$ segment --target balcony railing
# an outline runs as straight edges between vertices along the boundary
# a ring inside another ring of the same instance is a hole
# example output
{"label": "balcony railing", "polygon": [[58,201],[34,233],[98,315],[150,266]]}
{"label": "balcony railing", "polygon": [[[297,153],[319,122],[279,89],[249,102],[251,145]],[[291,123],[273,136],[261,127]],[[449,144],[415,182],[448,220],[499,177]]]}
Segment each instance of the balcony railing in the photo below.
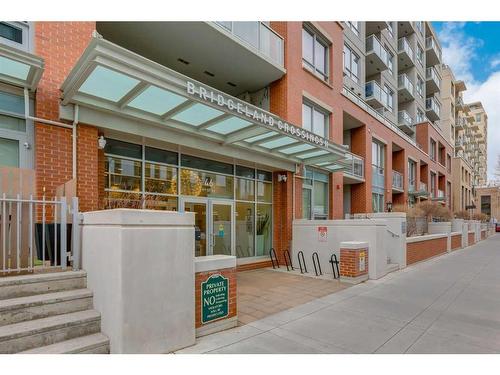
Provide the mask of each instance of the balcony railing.
{"label": "balcony railing", "polygon": [[250,45],[264,55],[282,67],[284,64],[284,43],[283,38],[263,22],[257,21],[234,21],[215,21],[215,23],[232,33],[232,34]]}
{"label": "balcony railing", "polygon": [[414,86],[410,79],[408,77],[406,73],[405,73],[398,75],[398,89],[406,89],[413,97],[414,95]]}
{"label": "balcony railing", "polygon": [[437,197],[440,198],[444,198],[445,196],[445,195],[444,191],[440,190],[438,190],[438,192]]}
{"label": "balcony railing", "polygon": [[430,98],[426,98],[426,110],[429,111],[434,111],[438,118],[440,115],[440,105],[434,97],[428,97]]}
{"label": "balcony railing", "polygon": [[414,52],[409,43],[409,42],[406,37],[403,37],[398,40],[398,52],[400,53],[405,52],[411,60],[413,63],[414,61]]}
{"label": "balcony railing", "polygon": [[383,61],[386,66],[388,66],[389,56],[388,52],[387,51],[382,45],[378,39],[375,35],[370,35],[366,40],[366,55],[370,54],[370,51],[372,51]]}
{"label": "balcony railing", "polygon": [[345,157],[345,161],[348,165],[348,166],[344,171],[344,173],[346,173],[355,177],[362,178],[364,178],[364,158],[349,152],[346,152]]}
{"label": "balcony railing", "polygon": [[385,107],[387,103],[387,94],[380,86],[376,81],[371,81],[365,84],[365,95],[366,101],[373,105],[372,103],[375,99],[380,105]]}
{"label": "balcony railing", "polygon": [[409,113],[405,110],[401,110],[403,111],[398,111],[398,125],[401,126],[408,126],[406,127],[411,128],[415,125],[414,124],[413,120]]}
{"label": "balcony railing", "polygon": [[434,67],[428,67],[426,70],[426,79],[431,79],[435,81],[438,87],[440,87],[441,79],[441,78]]}
{"label": "balcony railing", "polygon": [[436,53],[437,57],[438,55],[439,60],[441,60],[441,50],[437,44],[437,43],[433,37],[431,36],[426,38],[426,49],[433,49]]}
{"label": "balcony railing", "polygon": [[409,192],[414,192],[415,190],[415,182],[414,178],[413,180],[410,179],[408,183],[408,188]]}
{"label": "balcony railing", "polygon": [[427,184],[423,182],[420,182],[420,189],[418,190],[423,191],[427,192]]}
{"label": "balcony railing", "polygon": [[392,187],[397,189],[399,190],[403,190],[403,176],[400,172],[396,171],[393,170],[392,181]]}

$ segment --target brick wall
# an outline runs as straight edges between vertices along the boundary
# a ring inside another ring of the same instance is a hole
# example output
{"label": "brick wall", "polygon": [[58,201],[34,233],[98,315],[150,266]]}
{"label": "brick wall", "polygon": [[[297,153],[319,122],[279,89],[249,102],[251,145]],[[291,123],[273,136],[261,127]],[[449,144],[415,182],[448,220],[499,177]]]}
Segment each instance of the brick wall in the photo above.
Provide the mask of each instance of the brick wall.
{"label": "brick wall", "polygon": [[433,239],[416,242],[407,243],[406,247],[407,259],[407,265],[409,265],[447,252],[447,237]]}
{"label": "brick wall", "polygon": [[[273,195],[273,247],[275,250],[280,264],[284,264],[284,251],[291,248],[290,247],[292,236],[293,197],[293,178],[291,172],[284,171],[280,172],[273,172],[273,179],[274,186]],[[278,182],[278,175],[287,175],[287,181]],[[268,255],[269,249],[265,249],[265,255]]]}
{"label": "brick wall", "polygon": [[[45,62],[45,70],[38,87],[36,94],[36,100],[35,115],[42,118],[59,121],[59,108],[60,86],[88,44],[95,29],[95,22],[35,22],[35,54],[43,58]],[[53,196],[57,187],[72,178],[72,130],[39,123],[35,123],[35,167],[37,175],[37,181],[36,192],[39,197],[44,194],[48,196]],[[82,137],[77,146],[82,155],[77,164],[82,162],[82,167],[78,172],[81,181],[77,185],[77,193],[81,197],[80,204],[85,210],[96,208],[97,199],[94,195],[97,191],[96,171],[92,171],[92,164],[96,159],[89,147],[92,138],[95,132],[84,125],[77,135]]]}
{"label": "brick wall", "polygon": [[[364,275],[368,274],[368,248],[354,249],[340,248],[340,276],[353,278]],[[364,270],[360,270],[360,262],[359,258],[361,253],[365,253],[364,254],[365,263]]]}
{"label": "brick wall", "polygon": [[460,249],[462,245],[462,235],[460,234],[456,235],[452,235],[451,238],[451,250],[453,250]]}
{"label": "brick wall", "polygon": [[481,230],[481,240],[483,240],[487,238],[487,234],[486,230]]}
{"label": "brick wall", "polygon": [[475,242],[475,234],[473,233],[468,233],[468,246],[470,246],[474,244]]}
{"label": "brick wall", "polygon": [[[201,319],[202,303],[201,292],[201,283],[208,279],[211,275],[220,274],[228,279],[229,290],[228,294],[229,300],[229,315],[223,319],[231,318],[237,316],[237,287],[236,268],[224,268],[226,269],[216,270],[205,272],[200,272],[195,274],[195,328],[199,328],[203,326]],[[222,319],[215,320],[209,323],[222,320]]]}
{"label": "brick wall", "polygon": [[237,265],[237,271],[246,271],[263,268],[270,267],[272,267],[272,264],[270,260],[266,260],[266,261],[257,262],[255,263],[243,264]]}

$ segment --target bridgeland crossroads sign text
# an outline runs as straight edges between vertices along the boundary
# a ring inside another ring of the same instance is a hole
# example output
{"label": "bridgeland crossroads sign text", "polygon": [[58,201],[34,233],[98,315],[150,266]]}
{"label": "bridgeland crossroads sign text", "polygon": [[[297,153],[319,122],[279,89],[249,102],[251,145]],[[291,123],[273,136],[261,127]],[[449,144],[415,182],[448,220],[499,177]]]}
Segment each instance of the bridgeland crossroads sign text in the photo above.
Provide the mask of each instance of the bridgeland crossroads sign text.
{"label": "bridgeland crossroads sign text", "polygon": [[229,283],[228,279],[219,274],[215,274],[210,276],[207,280],[201,283],[201,320],[202,324],[228,316],[229,312]]}
{"label": "bridgeland crossroads sign text", "polygon": [[205,101],[215,104],[228,110],[236,114],[245,116],[254,122],[258,122],[268,127],[272,130],[279,130],[290,135],[297,137],[320,146],[328,147],[328,140],[299,127],[289,124],[277,117],[256,107],[232,97],[227,96],[195,83],[187,81],[187,93]]}

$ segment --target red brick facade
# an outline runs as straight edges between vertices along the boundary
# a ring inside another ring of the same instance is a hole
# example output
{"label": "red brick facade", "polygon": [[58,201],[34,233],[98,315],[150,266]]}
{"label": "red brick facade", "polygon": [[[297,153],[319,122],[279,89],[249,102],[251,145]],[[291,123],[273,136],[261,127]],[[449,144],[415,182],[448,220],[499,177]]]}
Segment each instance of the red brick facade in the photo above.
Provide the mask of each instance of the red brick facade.
{"label": "red brick facade", "polygon": [[456,234],[458,235],[452,235],[451,238],[451,250],[456,250],[461,248],[462,246],[462,235],[460,234]]}
{"label": "red brick facade", "polygon": [[474,244],[475,242],[475,234],[473,232],[469,232],[468,235],[468,246],[470,246]]}
{"label": "red brick facade", "polygon": [[228,279],[229,291],[228,295],[229,297],[229,312],[228,316],[214,321],[219,321],[223,319],[228,319],[237,316],[237,287],[236,268],[227,268],[220,270],[216,270],[205,272],[200,272],[195,274],[195,328],[199,328],[203,326],[201,319],[202,307],[201,287],[201,283],[207,280],[211,275],[220,274]]}
{"label": "red brick facade", "polygon": [[407,265],[410,265],[414,263],[418,262],[443,254],[447,252],[447,237],[433,239],[416,242],[407,243],[406,247],[407,259]]}
{"label": "red brick facade", "polygon": [[[368,274],[368,259],[369,253],[368,248],[352,249],[344,248],[340,248],[340,277],[354,278]],[[364,270],[360,270],[360,263],[363,261],[359,258],[364,258]]]}

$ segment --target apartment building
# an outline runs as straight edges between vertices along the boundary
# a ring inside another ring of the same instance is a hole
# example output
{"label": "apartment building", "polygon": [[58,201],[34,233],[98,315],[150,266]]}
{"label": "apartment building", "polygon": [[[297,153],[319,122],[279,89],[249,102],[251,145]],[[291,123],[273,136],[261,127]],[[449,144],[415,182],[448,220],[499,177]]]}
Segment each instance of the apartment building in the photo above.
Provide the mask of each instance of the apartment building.
{"label": "apartment building", "polygon": [[451,206],[453,145],[441,125],[441,50],[430,22],[68,22],[0,23],[0,120],[1,164],[13,168],[30,168],[36,170],[35,196],[53,197],[62,185],[77,193],[82,211],[121,207],[190,211],[196,214],[196,255],[235,254],[242,269],[266,264],[271,246],[280,254],[291,245],[293,219],[341,219],[347,214],[387,211],[394,205],[410,205],[420,200],[435,200]]}
{"label": "apartment building", "polygon": [[[412,204],[420,200],[431,199],[450,205],[451,183],[451,158],[454,148],[440,127],[441,105],[440,97],[441,85],[441,49],[431,24],[427,22],[394,21],[390,22],[344,22],[344,97],[343,132],[343,144],[348,145],[352,153],[353,165],[352,171],[344,172],[344,214],[385,210],[388,204]],[[364,176],[360,174],[361,168],[356,166],[359,157],[366,165]],[[348,101],[357,105],[352,106]]]}
{"label": "apartment building", "polygon": [[500,222],[500,186],[496,185],[486,185],[476,188],[477,199],[478,205],[475,211],[477,213],[485,214],[486,215],[495,222]]}

